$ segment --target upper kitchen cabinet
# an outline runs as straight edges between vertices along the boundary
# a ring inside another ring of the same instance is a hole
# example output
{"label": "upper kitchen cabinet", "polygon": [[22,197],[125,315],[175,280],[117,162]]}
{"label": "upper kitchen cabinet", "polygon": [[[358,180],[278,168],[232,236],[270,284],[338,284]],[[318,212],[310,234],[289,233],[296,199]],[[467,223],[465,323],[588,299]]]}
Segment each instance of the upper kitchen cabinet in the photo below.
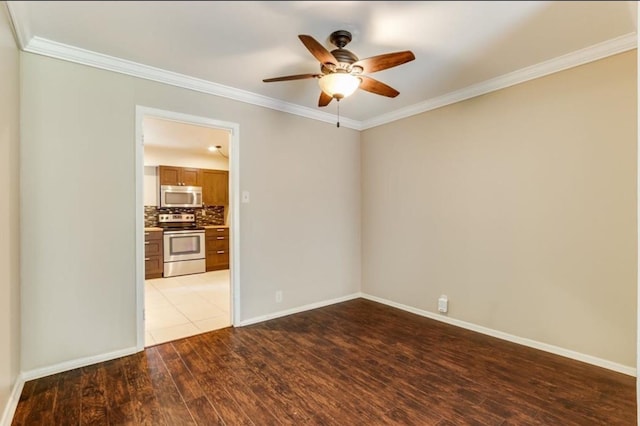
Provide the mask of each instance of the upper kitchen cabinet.
{"label": "upper kitchen cabinet", "polygon": [[221,206],[228,205],[228,171],[222,170],[212,170],[204,169],[202,171],[203,203],[208,206]]}
{"label": "upper kitchen cabinet", "polygon": [[201,169],[170,166],[161,166],[159,168],[159,177],[160,185],[189,186],[203,186],[203,177]]}

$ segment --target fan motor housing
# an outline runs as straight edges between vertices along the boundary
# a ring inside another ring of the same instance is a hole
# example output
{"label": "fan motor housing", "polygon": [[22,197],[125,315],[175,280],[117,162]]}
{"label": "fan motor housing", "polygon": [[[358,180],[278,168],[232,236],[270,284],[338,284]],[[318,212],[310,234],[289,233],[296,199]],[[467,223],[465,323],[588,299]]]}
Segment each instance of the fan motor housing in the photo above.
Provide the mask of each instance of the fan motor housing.
{"label": "fan motor housing", "polygon": [[358,61],[358,57],[354,54],[348,50],[340,48],[341,49],[336,49],[331,52],[332,55],[341,63],[345,63],[350,65],[357,61]]}
{"label": "fan motor housing", "polygon": [[335,69],[333,66],[331,70],[324,65],[321,65],[321,72],[325,74],[333,72],[337,69],[341,69],[351,71],[351,65],[359,60],[359,59],[355,54],[350,51],[345,49],[340,48],[332,51],[331,53],[339,63],[335,65]]}

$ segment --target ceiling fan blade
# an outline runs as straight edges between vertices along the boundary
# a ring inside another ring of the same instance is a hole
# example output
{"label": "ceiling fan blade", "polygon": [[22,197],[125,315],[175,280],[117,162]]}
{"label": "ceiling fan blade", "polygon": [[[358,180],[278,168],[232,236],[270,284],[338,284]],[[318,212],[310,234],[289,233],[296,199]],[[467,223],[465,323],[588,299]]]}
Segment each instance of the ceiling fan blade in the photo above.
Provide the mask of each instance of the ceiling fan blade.
{"label": "ceiling fan blade", "polygon": [[402,52],[397,52],[385,54],[363,59],[356,62],[351,67],[361,67],[365,74],[383,70],[397,66],[415,59],[414,54],[410,51],[400,51]]}
{"label": "ceiling fan blade", "polygon": [[326,92],[321,91],[318,103],[318,106],[321,107],[327,106],[331,101],[333,98],[325,93]]}
{"label": "ceiling fan blade", "polygon": [[312,78],[317,78],[321,76],[320,74],[302,74],[300,75],[294,75],[278,77],[275,78],[263,79],[263,82],[272,82],[285,81],[296,80]]}
{"label": "ceiling fan blade", "polygon": [[312,54],[321,64],[330,64],[337,65],[338,62],[334,56],[324,47],[311,36],[307,35],[298,35],[299,38],[305,46]]}
{"label": "ceiling fan blade", "polygon": [[359,87],[360,89],[376,94],[393,98],[399,95],[399,92],[391,87],[379,81],[369,77],[363,76],[358,76],[362,81]]}

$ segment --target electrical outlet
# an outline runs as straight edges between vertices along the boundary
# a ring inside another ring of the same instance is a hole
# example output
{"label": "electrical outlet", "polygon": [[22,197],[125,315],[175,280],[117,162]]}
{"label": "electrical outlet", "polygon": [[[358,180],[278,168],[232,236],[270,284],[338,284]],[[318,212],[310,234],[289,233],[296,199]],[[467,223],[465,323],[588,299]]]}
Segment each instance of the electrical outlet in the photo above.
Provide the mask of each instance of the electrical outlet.
{"label": "electrical outlet", "polygon": [[276,303],[281,303],[283,299],[283,292],[279,290],[280,291],[276,291],[275,295],[275,299]]}
{"label": "electrical outlet", "polygon": [[447,313],[448,311],[448,297],[445,295],[441,295],[438,300],[438,311],[442,313]]}

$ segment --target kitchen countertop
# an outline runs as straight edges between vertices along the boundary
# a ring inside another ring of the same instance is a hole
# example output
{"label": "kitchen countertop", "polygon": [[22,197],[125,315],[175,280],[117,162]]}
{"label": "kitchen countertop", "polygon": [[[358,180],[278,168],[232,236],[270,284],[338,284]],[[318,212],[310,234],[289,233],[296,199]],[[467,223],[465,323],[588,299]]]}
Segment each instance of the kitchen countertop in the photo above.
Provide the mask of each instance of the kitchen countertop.
{"label": "kitchen countertop", "polygon": [[[229,226],[227,225],[205,225],[204,228],[206,229],[225,228],[229,228]],[[144,228],[145,232],[158,231],[163,231],[163,228],[159,227],[146,227]]]}

